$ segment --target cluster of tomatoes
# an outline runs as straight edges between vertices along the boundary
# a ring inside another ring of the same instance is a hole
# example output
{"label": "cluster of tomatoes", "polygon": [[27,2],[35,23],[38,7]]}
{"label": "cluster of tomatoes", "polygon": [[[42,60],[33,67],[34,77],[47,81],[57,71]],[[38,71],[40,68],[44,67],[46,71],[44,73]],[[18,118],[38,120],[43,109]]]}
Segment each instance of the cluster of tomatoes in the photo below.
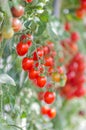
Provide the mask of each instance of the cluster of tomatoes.
{"label": "cluster of tomatoes", "polygon": [[70,37],[61,41],[61,44],[63,48],[63,53],[65,51],[69,53],[69,54],[73,53],[73,54],[77,52],[78,51],[78,47],[77,42],[79,41],[80,37],[79,33],[75,31],[72,31],[71,26],[72,25],[68,22],[66,22],[64,26],[65,31],[68,32],[69,32],[70,36]]}
{"label": "cluster of tomatoes", "polygon": [[81,19],[83,19],[86,13],[86,0],[80,0],[80,6],[76,11],[76,16]]}
{"label": "cluster of tomatoes", "polygon": [[[61,89],[61,95],[62,95],[68,99],[71,99],[75,97],[80,97],[85,95],[86,91],[84,87],[85,79],[85,74],[84,76],[85,70],[85,61],[84,57],[78,50],[78,48],[77,43],[80,37],[78,33],[77,32],[73,32],[71,33],[70,34],[70,38],[62,41],[61,42],[63,49],[64,50],[67,50],[63,52],[65,53],[64,54],[68,51],[69,53],[66,54],[69,54],[70,52],[70,57],[69,56],[68,62],[66,66],[67,76],[67,82],[64,88]],[[71,28],[70,23],[67,22],[65,25],[65,29],[66,31],[70,31]]]}
{"label": "cluster of tomatoes", "polygon": [[67,67],[67,82],[64,88],[62,88],[61,94],[67,98],[67,99],[71,99],[75,97],[81,97],[85,95],[86,93],[86,89],[84,88],[85,80],[85,74],[84,76],[85,70],[85,65],[86,67],[85,62],[84,56],[80,53],[78,52],[73,58],[70,62]]}
{"label": "cluster of tomatoes", "polygon": [[[41,88],[40,91],[43,87],[45,92],[40,92],[41,100],[45,102],[47,104],[52,104],[55,100],[55,96],[56,98],[55,92],[52,91],[55,89],[55,85],[58,86],[62,85],[59,83],[63,82],[62,86],[64,86],[66,82],[66,76],[62,67],[58,66],[57,65],[55,58],[55,57],[57,54],[54,47],[54,43],[50,42],[46,42],[46,44],[42,46],[38,47],[36,47],[36,43],[35,45],[32,40],[32,36],[29,34],[25,34],[20,37],[20,42],[17,44],[16,49],[18,55],[20,56],[24,56],[22,60],[22,69],[28,73],[28,78],[39,88]],[[50,113],[49,117],[52,118],[54,118],[56,114],[55,115],[56,111],[54,109],[50,109],[49,107],[48,112]],[[35,46],[35,50],[33,52],[32,51],[30,56],[25,56],[29,53],[29,49],[31,46]],[[45,107],[42,107],[42,114],[45,115],[43,112],[43,108]],[[45,90],[46,88],[46,92]],[[53,113],[54,111],[54,115]]]}
{"label": "cluster of tomatoes", "polygon": [[[11,8],[12,18],[10,18],[11,26],[9,29],[3,28],[2,30],[2,34],[0,34],[0,40],[1,42],[3,38],[8,39],[10,39],[14,34],[14,32],[18,32],[22,30],[22,26],[23,28],[21,20],[18,18],[21,18],[24,14],[24,7],[22,5],[18,5],[17,7],[12,6]],[[31,0],[25,0],[26,3],[30,3],[33,1]]]}

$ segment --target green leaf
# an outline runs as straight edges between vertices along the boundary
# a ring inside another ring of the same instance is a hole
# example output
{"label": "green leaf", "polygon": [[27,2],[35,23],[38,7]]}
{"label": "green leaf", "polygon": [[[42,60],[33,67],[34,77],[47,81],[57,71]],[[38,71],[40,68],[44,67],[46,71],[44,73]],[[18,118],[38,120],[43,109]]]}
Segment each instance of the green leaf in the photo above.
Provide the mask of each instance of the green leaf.
{"label": "green leaf", "polygon": [[37,31],[36,36],[38,36],[42,34],[46,28],[46,23],[42,22],[39,22],[38,30]]}
{"label": "green leaf", "polygon": [[40,20],[43,22],[48,22],[48,20],[49,16],[47,11],[46,11],[40,16]]}
{"label": "green leaf", "polygon": [[26,112],[22,112],[21,118],[26,118],[27,115]]}
{"label": "green leaf", "polygon": [[16,86],[15,81],[7,74],[0,74],[0,84],[7,84],[11,85]]}

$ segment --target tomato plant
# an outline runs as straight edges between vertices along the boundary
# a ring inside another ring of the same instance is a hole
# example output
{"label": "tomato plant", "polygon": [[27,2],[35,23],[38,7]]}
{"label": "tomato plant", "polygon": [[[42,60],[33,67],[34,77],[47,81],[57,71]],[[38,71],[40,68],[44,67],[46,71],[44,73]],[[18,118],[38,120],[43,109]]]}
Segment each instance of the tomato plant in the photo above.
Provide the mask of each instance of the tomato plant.
{"label": "tomato plant", "polygon": [[[0,130],[15,130],[19,129],[24,130],[41,130],[39,129],[48,130],[78,130],[83,129],[85,130],[86,126],[85,116],[86,116],[86,81],[86,45],[85,43],[86,39],[85,34],[86,36],[86,0],[67,0],[63,1],[59,0],[22,0],[0,0]],[[83,123],[83,128],[81,127]]]}

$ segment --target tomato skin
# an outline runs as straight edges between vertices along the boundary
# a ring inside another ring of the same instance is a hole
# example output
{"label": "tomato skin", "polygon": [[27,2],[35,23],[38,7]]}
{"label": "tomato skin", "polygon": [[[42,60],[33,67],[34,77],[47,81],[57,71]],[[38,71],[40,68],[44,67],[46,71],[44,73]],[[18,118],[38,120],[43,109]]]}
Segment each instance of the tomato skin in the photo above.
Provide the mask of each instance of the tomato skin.
{"label": "tomato skin", "polygon": [[48,117],[51,119],[55,118],[56,116],[56,109],[52,108],[54,109],[49,109],[47,115],[48,113]]}
{"label": "tomato skin", "polygon": [[76,90],[74,94],[75,94],[76,97],[81,97],[85,95],[86,93],[86,89],[84,87],[80,87],[82,88]]}
{"label": "tomato skin", "polygon": [[51,51],[51,56],[54,58],[57,54],[57,52],[55,51]]}
{"label": "tomato skin", "polygon": [[72,32],[71,35],[71,39],[73,42],[77,42],[80,38],[79,34],[77,33],[79,32]]}
{"label": "tomato skin", "polygon": [[47,91],[46,93],[45,91],[44,97],[44,101],[48,104],[52,104],[55,100],[55,94],[56,93],[52,92]]}
{"label": "tomato skin", "polygon": [[28,39],[33,40],[33,36],[30,34],[23,34],[22,36],[21,34],[20,41],[22,41]]}
{"label": "tomato skin", "polygon": [[21,21],[17,18],[13,18],[12,23],[13,30],[16,32],[20,31],[22,29],[22,25]]}
{"label": "tomato skin", "polygon": [[22,36],[21,34],[20,41],[21,41],[28,44],[30,48],[31,45],[32,47],[32,42],[33,36],[30,34],[23,34]]}
{"label": "tomato skin", "polygon": [[32,69],[34,64],[34,63],[33,59],[26,57],[22,60],[22,66],[23,70],[28,71]]}
{"label": "tomato skin", "polygon": [[49,53],[50,51],[48,46],[43,46],[44,55],[50,54]]}
{"label": "tomato skin", "polygon": [[50,41],[48,41],[47,44],[50,50],[53,50],[54,48],[54,43]]}
{"label": "tomato skin", "polygon": [[71,27],[70,23],[68,22],[66,22],[64,26],[65,31],[70,31]]}
{"label": "tomato skin", "polygon": [[47,80],[45,76],[40,76],[36,79],[37,81],[37,85],[39,88],[43,88],[46,84]]}
{"label": "tomato skin", "polygon": [[52,66],[48,68],[48,74],[50,75],[54,72],[54,68]]}
{"label": "tomato skin", "polygon": [[43,65],[48,66],[53,66],[54,65],[54,61],[52,57],[50,56],[51,57],[46,57],[44,58],[45,64]]}
{"label": "tomato skin", "polygon": [[31,70],[30,70],[28,75],[29,79],[33,80],[34,79],[35,79],[39,76],[40,72],[33,69]]}
{"label": "tomato skin", "polygon": [[80,0],[81,4],[81,7],[84,9],[86,9],[86,0]]}
{"label": "tomato skin", "polygon": [[44,53],[43,49],[39,48],[37,48],[37,53],[36,50],[33,54],[33,58],[34,60],[38,60],[38,58],[42,58],[44,54]]}
{"label": "tomato skin", "polygon": [[29,47],[28,44],[25,44],[21,42],[19,42],[16,47],[17,54],[20,56],[24,56],[28,51]]}
{"label": "tomato skin", "polygon": [[85,10],[82,8],[80,8],[76,10],[76,16],[81,19],[83,19],[83,18],[85,14]]}
{"label": "tomato skin", "polygon": [[12,13],[14,17],[19,17],[23,16],[24,12],[24,7],[22,5],[18,5],[18,8],[14,7],[11,8]]}
{"label": "tomato skin", "polygon": [[42,106],[41,109],[41,114],[43,115],[47,115],[49,110],[50,109],[46,106]]}
{"label": "tomato skin", "polygon": [[26,2],[30,3],[34,0],[26,0]]}

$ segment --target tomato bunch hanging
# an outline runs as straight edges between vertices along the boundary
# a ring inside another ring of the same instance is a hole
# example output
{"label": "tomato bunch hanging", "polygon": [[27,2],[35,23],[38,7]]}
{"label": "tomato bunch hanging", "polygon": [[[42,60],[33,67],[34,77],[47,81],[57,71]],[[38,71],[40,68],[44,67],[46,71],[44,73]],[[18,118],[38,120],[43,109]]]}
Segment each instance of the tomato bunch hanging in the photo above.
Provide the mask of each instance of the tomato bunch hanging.
{"label": "tomato bunch hanging", "polygon": [[[30,53],[32,54],[29,57],[28,55],[30,47],[35,46],[36,46],[36,42],[35,44],[32,35],[28,34],[22,34],[20,38],[20,42],[18,43],[16,47],[16,51],[19,56],[23,56],[22,61],[22,69],[28,73],[28,79],[32,81],[32,82],[36,87],[40,88],[40,92],[42,88],[43,94],[40,96],[43,96],[42,99],[45,103],[49,105],[50,104],[54,103],[56,97],[55,90],[58,86],[64,86],[66,82],[67,79],[64,71],[62,67],[58,66],[55,57],[57,54],[57,52],[55,50],[54,43],[49,41],[46,42],[45,45],[37,47],[35,47],[34,51]],[[52,118],[57,114],[52,115],[53,111],[54,110],[50,109],[49,112],[51,116],[50,115],[50,119],[52,116]]]}
{"label": "tomato bunch hanging", "polygon": [[80,6],[76,11],[76,16],[81,19],[83,19],[85,17],[86,13],[86,0],[80,0]]}
{"label": "tomato bunch hanging", "polygon": [[[85,68],[86,64],[85,61],[85,57],[79,52],[77,43],[80,38],[79,34],[78,33],[74,31],[75,32],[71,32],[71,24],[67,22],[65,25],[65,30],[68,31],[69,31],[70,35],[69,39],[64,39],[66,40],[61,41],[61,45],[62,45],[64,51],[64,55],[68,56],[66,55],[69,54],[70,56],[65,66],[66,67],[67,75],[67,81],[65,86],[63,86],[65,87],[61,89],[61,95],[65,97],[67,99],[71,99],[75,97],[81,97],[85,95],[86,93],[86,89],[84,88],[85,80],[86,82],[85,77],[85,73],[86,69]],[[71,54],[72,52],[72,56]]]}
{"label": "tomato bunch hanging", "polygon": [[[9,39],[13,37],[14,33],[15,31],[15,33],[23,30],[23,24],[21,20],[19,19],[24,15],[25,11],[25,10],[23,6],[18,4],[19,5],[10,7],[10,12],[12,16],[9,17],[5,20],[9,21],[10,26],[8,27],[10,28],[4,27],[6,26],[2,27],[2,29],[1,34],[0,34],[2,38],[7,39]],[[27,4],[32,2],[32,0],[27,0],[25,1]]]}

